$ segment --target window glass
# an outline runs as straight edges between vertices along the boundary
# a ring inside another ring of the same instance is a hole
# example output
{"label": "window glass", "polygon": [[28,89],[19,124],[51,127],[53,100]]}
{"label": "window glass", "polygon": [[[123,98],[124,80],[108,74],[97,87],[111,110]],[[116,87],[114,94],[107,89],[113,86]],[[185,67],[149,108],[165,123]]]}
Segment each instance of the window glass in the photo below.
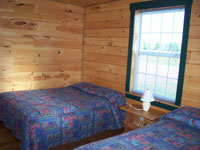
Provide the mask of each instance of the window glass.
{"label": "window glass", "polygon": [[134,77],[133,92],[141,94],[147,89],[151,90],[155,97],[165,101],[175,103],[177,88],[180,61],[181,49],[183,30],[184,12],[184,8],[174,8],[170,9],[159,10],[147,11],[143,11],[139,12],[139,36],[138,40],[139,46],[137,49],[136,61],[136,65],[134,73]]}

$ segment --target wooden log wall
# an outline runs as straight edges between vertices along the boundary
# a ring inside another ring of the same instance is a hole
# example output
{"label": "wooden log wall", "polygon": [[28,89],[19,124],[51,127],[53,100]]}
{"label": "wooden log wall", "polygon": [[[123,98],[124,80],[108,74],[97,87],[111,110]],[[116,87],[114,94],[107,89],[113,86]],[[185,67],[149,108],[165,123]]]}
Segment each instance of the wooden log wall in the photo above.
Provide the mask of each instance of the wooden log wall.
{"label": "wooden log wall", "polygon": [[[83,74],[82,79],[89,82],[115,89],[124,93],[125,89],[126,69],[127,62],[128,44],[129,34],[130,18],[130,14],[129,7],[131,2],[138,2],[143,0],[124,0],[115,2],[92,6],[86,8],[85,32],[84,37],[84,51],[83,70]],[[189,40],[186,69],[185,76],[183,94],[182,101],[182,105],[187,105],[196,107],[200,107],[200,0],[194,0],[192,8]]]}
{"label": "wooden log wall", "polygon": [[84,22],[83,17],[85,10],[84,8],[48,0],[0,0],[0,92],[23,90],[38,89],[60,87],[75,83],[81,81],[81,68],[83,41],[83,28]]}

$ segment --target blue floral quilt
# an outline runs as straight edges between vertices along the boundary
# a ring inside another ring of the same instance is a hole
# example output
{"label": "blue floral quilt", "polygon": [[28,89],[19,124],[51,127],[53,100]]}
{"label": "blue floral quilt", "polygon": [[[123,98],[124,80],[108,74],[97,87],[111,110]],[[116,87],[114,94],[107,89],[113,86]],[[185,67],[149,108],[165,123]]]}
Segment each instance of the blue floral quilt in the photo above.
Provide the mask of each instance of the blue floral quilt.
{"label": "blue floral quilt", "polygon": [[182,107],[163,116],[157,123],[146,126],[146,127],[135,130],[110,138],[92,143],[83,146],[76,149],[77,150],[200,150],[200,109],[189,107]]}
{"label": "blue floral quilt", "polygon": [[20,139],[21,143],[21,150],[27,150],[38,149],[45,150],[54,146],[71,142],[74,142],[103,131],[112,129],[113,130],[124,127],[125,113],[119,109],[121,106],[125,105],[125,99],[123,95],[113,90],[97,86],[85,82],[66,87],[50,89],[27,91],[9,92],[0,94],[0,121],[3,121],[5,126],[11,130],[16,138]]}

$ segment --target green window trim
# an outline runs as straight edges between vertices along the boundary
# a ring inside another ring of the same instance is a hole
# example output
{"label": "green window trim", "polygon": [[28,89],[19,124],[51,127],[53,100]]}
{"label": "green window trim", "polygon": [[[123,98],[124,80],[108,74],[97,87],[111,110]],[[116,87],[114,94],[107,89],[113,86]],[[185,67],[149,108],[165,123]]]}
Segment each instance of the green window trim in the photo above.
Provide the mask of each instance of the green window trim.
{"label": "green window trim", "polygon": [[[131,15],[130,16],[130,27],[129,38],[128,57],[127,65],[126,84],[125,90],[126,92],[126,97],[137,101],[140,101],[140,97],[131,95],[132,94],[128,94],[130,91],[130,85],[131,71],[132,65],[131,67],[132,61],[132,51],[133,41],[134,35],[133,37],[134,31],[134,24],[135,24],[134,20],[135,15],[135,11],[140,10],[167,7],[184,6],[185,8],[184,24],[183,29],[183,33],[181,51],[180,64],[179,69],[180,67],[179,73],[177,89],[175,105],[180,106],[181,104],[182,95],[184,79],[185,70],[186,62],[187,51],[189,32],[190,21],[192,2],[193,4],[193,0],[156,0],[152,1],[142,2],[130,4]],[[154,102],[151,104],[168,110],[173,110],[177,108],[177,107],[169,105],[159,102]]]}

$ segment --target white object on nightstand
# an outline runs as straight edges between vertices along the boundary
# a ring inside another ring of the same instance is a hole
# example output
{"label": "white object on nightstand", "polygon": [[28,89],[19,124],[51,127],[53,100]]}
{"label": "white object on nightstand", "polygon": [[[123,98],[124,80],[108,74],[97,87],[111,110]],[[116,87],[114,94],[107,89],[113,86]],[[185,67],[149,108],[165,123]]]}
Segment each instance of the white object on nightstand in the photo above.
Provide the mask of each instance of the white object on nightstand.
{"label": "white object on nightstand", "polygon": [[141,99],[139,100],[143,101],[143,110],[145,111],[149,111],[151,103],[149,103],[155,101],[155,100],[150,90],[148,89],[146,90],[145,91]]}

